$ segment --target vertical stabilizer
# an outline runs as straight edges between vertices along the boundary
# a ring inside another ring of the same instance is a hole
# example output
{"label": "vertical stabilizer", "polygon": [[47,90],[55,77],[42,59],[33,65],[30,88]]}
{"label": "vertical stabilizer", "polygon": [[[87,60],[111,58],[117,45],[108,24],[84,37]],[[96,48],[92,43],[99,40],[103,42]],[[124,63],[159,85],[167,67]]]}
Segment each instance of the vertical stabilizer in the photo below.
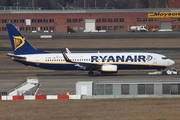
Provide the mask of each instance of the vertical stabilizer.
{"label": "vertical stabilizer", "polygon": [[6,24],[6,25],[8,32],[10,40],[12,47],[13,50],[15,55],[30,54],[46,53],[46,52],[38,50],[31,45],[28,41],[17,29],[13,24]]}

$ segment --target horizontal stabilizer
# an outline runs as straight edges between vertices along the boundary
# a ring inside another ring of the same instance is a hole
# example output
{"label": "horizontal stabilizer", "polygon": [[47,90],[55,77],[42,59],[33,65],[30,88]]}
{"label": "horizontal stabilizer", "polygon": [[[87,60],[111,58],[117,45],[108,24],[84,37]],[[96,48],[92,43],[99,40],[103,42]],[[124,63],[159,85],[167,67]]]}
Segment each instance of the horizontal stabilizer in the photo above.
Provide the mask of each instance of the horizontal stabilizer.
{"label": "horizontal stabilizer", "polygon": [[20,55],[15,55],[11,53],[7,53],[7,56],[14,57],[15,58],[26,59],[26,57],[18,56]]}

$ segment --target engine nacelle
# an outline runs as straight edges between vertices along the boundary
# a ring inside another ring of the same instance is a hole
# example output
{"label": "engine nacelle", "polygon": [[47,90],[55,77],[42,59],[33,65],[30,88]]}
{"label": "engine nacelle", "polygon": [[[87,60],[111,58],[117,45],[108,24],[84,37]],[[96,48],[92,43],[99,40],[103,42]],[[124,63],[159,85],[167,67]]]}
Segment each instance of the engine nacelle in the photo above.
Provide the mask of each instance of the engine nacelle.
{"label": "engine nacelle", "polygon": [[117,70],[117,65],[103,65],[101,68],[101,72],[113,73],[117,73],[118,69]]}

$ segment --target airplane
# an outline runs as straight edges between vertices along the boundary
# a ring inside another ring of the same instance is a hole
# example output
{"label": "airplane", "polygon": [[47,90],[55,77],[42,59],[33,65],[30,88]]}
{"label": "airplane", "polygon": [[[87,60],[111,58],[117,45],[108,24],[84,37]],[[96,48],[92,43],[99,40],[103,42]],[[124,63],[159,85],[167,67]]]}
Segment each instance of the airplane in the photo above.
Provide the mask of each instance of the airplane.
{"label": "airplane", "polygon": [[131,70],[138,69],[136,70],[145,69],[150,69],[163,70],[172,65],[176,62],[168,58],[164,55],[155,53],[133,52],[108,53],[99,53],[101,52],[93,53],[72,53],[67,47],[66,49],[67,53],[63,52],[59,53],[51,53],[39,50],[33,47],[25,37],[16,28],[13,24],[6,24],[10,40],[12,47],[12,49],[14,53],[7,53],[8,56],[12,57],[13,60],[28,66],[33,66],[35,67],[56,70],[76,70],[89,71],[88,73],[89,77],[93,75],[94,71],[97,71],[103,73],[117,73],[119,69],[120,70]]}

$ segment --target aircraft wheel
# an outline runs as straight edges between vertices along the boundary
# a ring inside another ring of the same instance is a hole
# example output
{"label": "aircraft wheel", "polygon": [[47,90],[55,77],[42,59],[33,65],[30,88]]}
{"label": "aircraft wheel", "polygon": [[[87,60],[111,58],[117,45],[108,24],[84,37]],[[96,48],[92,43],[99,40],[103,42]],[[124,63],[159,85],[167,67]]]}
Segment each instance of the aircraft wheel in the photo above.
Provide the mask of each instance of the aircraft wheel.
{"label": "aircraft wheel", "polygon": [[167,75],[166,71],[164,71],[163,70],[162,75]]}
{"label": "aircraft wheel", "polygon": [[93,76],[93,71],[89,71],[88,74],[89,76]]}

